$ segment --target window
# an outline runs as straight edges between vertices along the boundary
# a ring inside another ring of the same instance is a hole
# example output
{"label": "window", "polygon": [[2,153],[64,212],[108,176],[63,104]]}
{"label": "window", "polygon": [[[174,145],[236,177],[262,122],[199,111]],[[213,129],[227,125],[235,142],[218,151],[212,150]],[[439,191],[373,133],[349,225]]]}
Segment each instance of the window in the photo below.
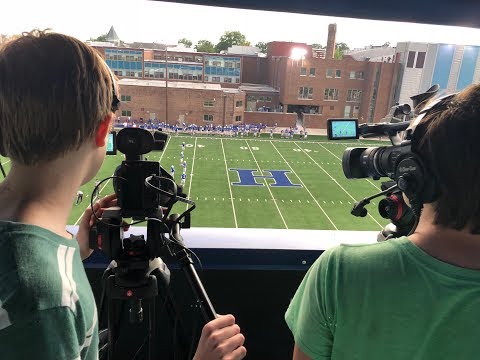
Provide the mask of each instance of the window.
{"label": "window", "polygon": [[205,100],[203,106],[206,107],[213,107],[214,105],[214,100]]}
{"label": "window", "polygon": [[266,96],[265,99],[266,102],[271,102],[272,101],[272,97],[268,96]]}
{"label": "window", "polygon": [[359,71],[357,72],[356,73],[356,78],[358,79],[362,79],[363,81],[364,77],[364,73],[363,71]]}
{"label": "window", "polygon": [[326,73],[326,77],[328,78],[332,78],[333,76],[333,69],[327,69]]}
{"label": "window", "polygon": [[205,114],[203,117],[204,122],[205,121],[209,121],[209,122],[213,121],[213,115],[208,114],[210,115]]}
{"label": "window", "polygon": [[309,87],[300,87],[299,90],[298,98],[301,99],[312,99],[313,97],[313,88]]}
{"label": "window", "polygon": [[133,77],[135,76],[135,72],[133,71],[126,71],[126,76]]}
{"label": "window", "polygon": [[220,67],[222,66],[222,62],[220,61],[212,61],[212,66],[216,67]]}
{"label": "window", "polygon": [[309,75],[311,76],[315,76],[315,70],[317,69],[313,68],[310,68],[310,72]]}
{"label": "window", "polygon": [[259,102],[264,102],[264,96],[259,96],[258,99]]}
{"label": "window", "polygon": [[357,118],[358,118],[360,107],[361,106],[354,106],[352,117]]}
{"label": "window", "polygon": [[187,56],[189,55],[185,56],[185,61],[188,62],[193,62],[193,56]]}
{"label": "window", "polygon": [[426,52],[418,52],[416,63],[415,67],[418,68],[423,68],[425,60]]}
{"label": "window", "polygon": [[334,106],[330,106],[330,110],[332,111],[336,108]]}
{"label": "window", "polygon": [[338,93],[339,93],[338,89],[328,88],[326,88],[324,94],[324,100],[338,100]]}
{"label": "window", "polygon": [[350,105],[346,105],[344,111],[344,117],[348,118],[350,117],[351,107]]}
{"label": "window", "polygon": [[239,115],[235,117],[235,121],[238,122],[242,121],[242,117],[243,116]]}
{"label": "window", "polygon": [[234,106],[238,107],[242,107],[243,105],[243,101],[236,101],[236,105]]}
{"label": "window", "polygon": [[355,79],[356,77],[356,72],[354,71],[350,71],[350,75],[349,78],[351,79]]}
{"label": "window", "polygon": [[363,90],[355,89],[349,89],[347,92],[347,97],[346,101],[352,101],[359,102],[361,101],[362,91]]}
{"label": "window", "polygon": [[206,81],[210,81],[209,80],[208,76],[205,76],[204,80]]}
{"label": "window", "polygon": [[335,72],[335,78],[341,78],[341,70],[337,69]]}
{"label": "window", "polygon": [[203,62],[203,58],[200,56],[195,56],[195,62],[203,63],[201,62]]}
{"label": "window", "polygon": [[129,95],[121,95],[121,101],[123,102],[127,102],[131,101],[131,96]]}
{"label": "window", "polygon": [[253,95],[247,95],[247,102],[256,101],[257,101],[257,98]]}
{"label": "window", "polygon": [[415,58],[416,54],[417,53],[413,51],[409,51],[407,63],[407,67],[409,68],[413,68]]}
{"label": "window", "polygon": [[235,83],[240,83],[240,78],[236,78],[235,81]]}
{"label": "window", "polygon": [[212,78],[212,82],[220,82],[220,77],[214,76]]}
{"label": "window", "polygon": [[301,67],[300,71],[300,75],[302,76],[306,76],[306,71],[307,71],[305,67]]}
{"label": "window", "polygon": [[129,110],[122,110],[121,115],[122,116],[131,116],[131,111]]}
{"label": "window", "polygon": [[224,77],[224,83],[232,83],[232,78],[230,77]]}
{"label": "window", "polygon": [[115,69],[114,74],[118,76],[123,76],[123,72],[121,71],[116,70]]}

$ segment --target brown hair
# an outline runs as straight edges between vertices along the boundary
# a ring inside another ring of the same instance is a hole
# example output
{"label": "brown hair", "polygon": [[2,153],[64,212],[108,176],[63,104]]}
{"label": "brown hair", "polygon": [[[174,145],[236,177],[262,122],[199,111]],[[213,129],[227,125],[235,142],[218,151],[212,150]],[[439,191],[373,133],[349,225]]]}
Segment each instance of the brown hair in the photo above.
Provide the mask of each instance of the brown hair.
{"label": "brown hair", "polygon": [[110,111],[113,95],[113,81],[106,63],[95,50],[77,39],[61,34],[35,30],[3,45],[0,50],[0,150],[15,161],[27,165],[34,165],[39,162],[53,160],[72,150],[79,148],[85,140],[92,137],[100,122]]}
{"label": "brown hair", "polygon": [[474,234],[480,233],[480,187],[478,182],[480,178],[480,85],[472,85],[456,95],[449,101],[438,107],[434,107],[422,120],[415,131],[420,130],[423,135],[417,145],[417,151],[434,173],[439,185],[440,195],[435,204],[436,217],[434,223],[458,230],[467,228]]}

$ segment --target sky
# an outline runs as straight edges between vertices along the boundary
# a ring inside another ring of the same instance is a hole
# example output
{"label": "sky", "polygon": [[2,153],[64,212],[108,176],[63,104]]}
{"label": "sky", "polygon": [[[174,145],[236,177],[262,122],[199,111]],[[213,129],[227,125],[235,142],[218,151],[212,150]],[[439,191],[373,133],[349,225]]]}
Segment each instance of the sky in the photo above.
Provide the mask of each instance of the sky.
{"label": "sky", "polygon": [[471,45],[480,45],[480,29],[395,22],[378,21],[299,14],[224,8],[140,0],[86,0],[71,2],[67,0],[5,0],[1,7],[0,34],[16,34],[36,28],[43,29],[48,28],[85,40],[107,33],[112,25],[121,39],[126,42],[154,42],[174,44],[181,38],[187,38],[195,44],[200,40],[208,40],[215,44],[225,31],[241,31],[254,46],[257,42],[282,41],[290,41],[310,44],[315,43],[326,45],[327,40],[328,24],[337,23],[337,42],[344,42],[351,48],[359,48],[370,45],[381,45],[388,42],[393,46],[398,42],[407,41]]}

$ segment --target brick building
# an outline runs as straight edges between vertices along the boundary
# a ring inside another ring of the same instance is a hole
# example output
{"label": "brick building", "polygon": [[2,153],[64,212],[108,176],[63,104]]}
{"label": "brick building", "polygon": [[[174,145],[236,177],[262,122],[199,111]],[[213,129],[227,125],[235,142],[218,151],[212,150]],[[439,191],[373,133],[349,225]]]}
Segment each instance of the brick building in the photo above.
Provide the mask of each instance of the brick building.
{"label": "brick building", "polygon": [[320,55],[307,44],[287,42],[269,42],[266,57],[261,55],[196,53],[190,49],[155,45],[150,48],[111,46],[91,44],[98,49],[112,70],[120,79],[120,90],[122,97],[121,116],[137,119],[157,119],[171,123],[204,124],[261,123],[282,126],[292,126],[302,124],[307,127],[324,128],[328,118],[352,117],[375,123],[385,116],[393,103],[399,64],[358,60],[346,55],[342,60],[334,60],[336,24],[330,24],[327,47]]}

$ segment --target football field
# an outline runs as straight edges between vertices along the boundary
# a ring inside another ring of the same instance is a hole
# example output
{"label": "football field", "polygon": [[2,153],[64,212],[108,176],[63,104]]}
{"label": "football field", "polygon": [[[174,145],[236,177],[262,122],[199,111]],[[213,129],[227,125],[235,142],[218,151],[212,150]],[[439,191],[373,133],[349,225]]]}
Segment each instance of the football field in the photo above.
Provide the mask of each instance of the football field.
{"label": "football field", "polygon": [[[169,173],[171,164],[175,166],[175,180],[179,184],[182,171],[180,164],[181,143],[186,141],[185,158],[187,165],[185,190],[198,207],[192,213],[192,226],[199,227],[304,229],[339,230],[379,230],[389,222],[378,215],[376,198],[368,207],[369,213],[365,218],[358,218],[349,214],[354,202],[379,191],[380,182],[369,179],[348,180],[344,177],[341,164],[342,155],[346,147],[386,145],[385,143],[358,141],[354,140],[333,142],[320,137],[314,140],[268,138],[265,134],[262,138],[239,138],[195,136],[171,136],[163,152],[152,152],[147,155],[149,161],[158,161]],[[77,225],[82,213],[89,204],[95,179],[81,187],[85,197],[80,205],[73,205],[69,223]],[[97,178],[101,180],[113,174],[115,167],[121,163],[124,154],[119,153],[115,156],[107,156]],[[113,192],[112,181],[108,180],[101,185],[101,196]],[[174,207],[173,212],[182,213],[186,208],[186,204],[178,203]],[[9,159],[2,158],[1,161],[7,172],[10,167]]]}

